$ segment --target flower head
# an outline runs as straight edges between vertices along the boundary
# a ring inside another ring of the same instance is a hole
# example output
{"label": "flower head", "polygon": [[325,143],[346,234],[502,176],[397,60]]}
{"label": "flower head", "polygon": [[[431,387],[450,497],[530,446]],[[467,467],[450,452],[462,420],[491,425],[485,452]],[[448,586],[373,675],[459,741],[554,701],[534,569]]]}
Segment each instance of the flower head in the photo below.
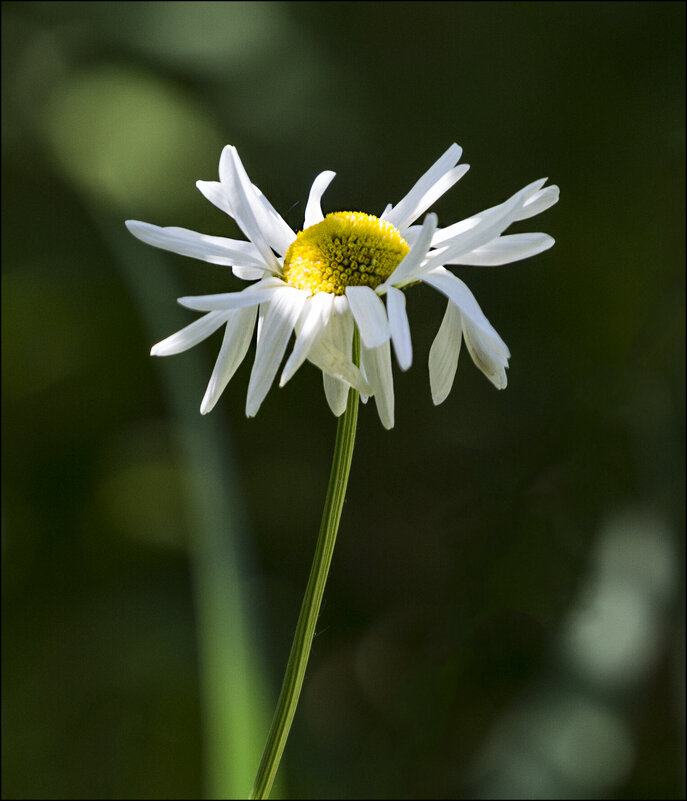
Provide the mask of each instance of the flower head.
{"label": "flower head", "polygon": [[[197,186],[207,199],[235,220],[249,241],[202,235],[184,228],[160,227],[137,221],[126,222],[132,234],[150,245],[232,268],[237,278],[255,282],[242,291],[180,298],[180,304],[205,314],[152,348],[152,355],[170,355],[187,350],[224,325],[224,339],[200,410],[204,414],[210,411],[245,357],[257,324],[257,346],[247,394],[246,415],[255,416],[273,381],[295,330],[295,343],[280,376],[282,387],[307,359],[322,371],[326,398],[334,415],[343,414],[350,385],[364,397],[374,396],[381,422],[387,429],[394,425],[394,399],[390,342],[401,370],[409,369],[413,355],[403,289],[421,281],[448,297],[446,312],[429,354],[430,387],[435,405],[445,400],[452,386],[463,339],[474,362],[497,388],[505,389],[509,350],[483,313],[470,290],[445,265],[500,265],[536,255],[555,244],[550,236],[540,233],[502,235],[512,223],[534,216],[558,201],[558,186],[544,187],[546,178],[528,185],[503,203],[440,230],[435,214],[427,214],[421,226],[413,223],[468,171],[468,165],[457,165],[463,150],[454,143],[395,206],[389,205],[379,217],[359,212],[344,211],[322,215],[321,198],[335,174],[327,170],[315,178],[306,207],[303,229],[295,233],[256,186],[252,184],[234,147],[225,146],[220,161],[219,182],[198,181]],[[356,326],[361,339],[360,366],[355,365],[351,347]]]}

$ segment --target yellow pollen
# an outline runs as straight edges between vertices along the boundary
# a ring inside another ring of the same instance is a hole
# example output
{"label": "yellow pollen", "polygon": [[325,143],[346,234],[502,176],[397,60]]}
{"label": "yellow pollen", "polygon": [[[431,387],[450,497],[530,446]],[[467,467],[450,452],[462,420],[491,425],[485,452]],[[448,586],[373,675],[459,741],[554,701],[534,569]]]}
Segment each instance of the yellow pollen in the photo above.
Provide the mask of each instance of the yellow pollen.
{"label": "yellow pollen", "polygon": [[343,295],[347,286],[368,286],[374,289],[387,279],[409,251],[409,247],[396,228],[391,224],[374,216],[358,212],[335,212],[327,215],[323,221],[299,232],[286,253],[283,268],[284,279],[293,286],[313,292],[325,292]]}

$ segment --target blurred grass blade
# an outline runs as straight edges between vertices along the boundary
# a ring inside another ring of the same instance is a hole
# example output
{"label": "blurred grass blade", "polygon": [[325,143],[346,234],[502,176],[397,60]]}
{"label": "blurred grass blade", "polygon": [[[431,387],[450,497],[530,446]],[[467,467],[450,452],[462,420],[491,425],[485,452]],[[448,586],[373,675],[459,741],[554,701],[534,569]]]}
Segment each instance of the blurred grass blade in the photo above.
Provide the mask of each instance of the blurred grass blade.
{"label": "blurred grass blade", "polygon": [[[175,382],[163,361],[161,373],[180,460],[188,477],[187,496],[191,534],[191,556],[196,611],[204,736],[206,791],[209,798],[246,798],[260,759],[264,737],[269,725],[265,677],[251,632],[258,630],[242,590],[242,579],[246,574],[246,533],[229,436],[218,415],[189,414],[189,408],[197,409],[197,398],[188,395],[203,386],[204,376],[200,351],[186,357],[187,382]],[[101,220],[96,220],[136,304],[152,342],[158,332],[185,324],[173,304],[165,308],[163,321],[158,312],[160,295],[171,298],[184,294],[174,286],[163,256],[147,250],[145,271],[139,267],[141,256],[133,239],[129,244],[123,224],[120,232]]]}

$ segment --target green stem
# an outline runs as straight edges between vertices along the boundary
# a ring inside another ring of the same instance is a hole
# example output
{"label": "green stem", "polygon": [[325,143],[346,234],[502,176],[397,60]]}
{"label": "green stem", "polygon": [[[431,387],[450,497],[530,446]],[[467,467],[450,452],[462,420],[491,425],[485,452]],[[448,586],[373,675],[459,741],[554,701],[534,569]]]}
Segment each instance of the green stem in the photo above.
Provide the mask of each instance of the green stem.
{"label": "green stem", "polygon": [[[250,798],[255,799],[268,799],[295,713],[306,669],[324,590],[333,553],[349,475],[355,439],[358,411],[358,391],[350,388],[345,412],[339,419],[334,453],[326,499],[314,558],[277,706],[263,755]],[[358,337],[357,330],[354,342],[354,361],[358,363]]]}

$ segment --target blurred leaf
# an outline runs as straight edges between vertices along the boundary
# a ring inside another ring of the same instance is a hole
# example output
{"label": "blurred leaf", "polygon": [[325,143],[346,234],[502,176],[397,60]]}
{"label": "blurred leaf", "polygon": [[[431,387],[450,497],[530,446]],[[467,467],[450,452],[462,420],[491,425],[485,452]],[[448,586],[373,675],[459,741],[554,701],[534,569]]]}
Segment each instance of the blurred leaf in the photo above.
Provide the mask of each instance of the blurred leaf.
{"label": "blurred leaf", "polygon": [[[73,74],[58,86],[46,107],[45,132],[59,165],[71,181],[98,200],[126,209],[129,213],[147,211],[161,219],[184,208],[199,176],[215,177],[208,174],[208,163],[213,163],[213,173],[223,143],[207,116],[194,102],[164,80],[129,68],[104,66]],[[188,188],[188,195],[179,191]]]}

